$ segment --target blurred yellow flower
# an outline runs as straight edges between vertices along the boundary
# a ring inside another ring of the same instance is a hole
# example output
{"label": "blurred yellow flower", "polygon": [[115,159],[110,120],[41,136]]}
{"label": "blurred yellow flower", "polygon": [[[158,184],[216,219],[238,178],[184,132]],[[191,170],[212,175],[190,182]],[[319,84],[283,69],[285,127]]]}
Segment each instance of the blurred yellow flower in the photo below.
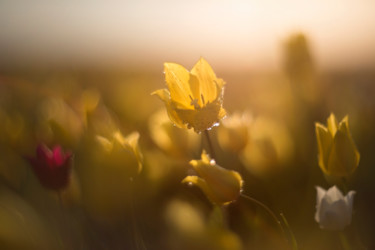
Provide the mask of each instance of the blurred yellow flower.
{"label": "blurred yellow flower", "polygon": [[113,137],[108,139],[104,137],[98,135],[96,138],[98,143],[102,146],[104,153],[107,157],[105,157],[107,161],[107,165],[112,165],[127,168],[129,172],[131,177],[133,177],[137,174],[139,174],[142,169],[143,156],[140,151],[138,143],[139,137],[140,136],[138,132],[134,132],[125,137],[124,137],[120,131],[113,132]]}
{"label": "blurred yellow flower", "polygon": [[237,153],[241,152],[245,148],[249,141],[249,130],[252,118],[247,112],[242,114],[238,113],[234,113],[234,114],[224,119],[221,126],[219,128],[217,134],[218,141],[220,145],[224,150],[228,150]]}
{"label": "blurred yellow flower", "polygon": [[316,135],[317,139],[319,155],[319,165],[325,175],[336,177],[344,177],[353,173],[358,166],[360,158],[360,155],[354,143],[349,130],[348,116],[345,116],[339,124],[337,121],[335,116],[332,112],[327,121],[327,127],[319,123],[315,124]]}
{"label": "blurred yellow flower", "polygon": [[259,116],[252,121],[249,131],[249,137],[247,145],[239,154],[241,161],[249,172],[258,177],[265,178],[273,175],[277,175],[291,166],[290,163],[294,155],[294,144],[289,131],[285,124],[281,121],[276,119],[264,116]]}
{"label": "blurred yellow flower", "polygon": [[191,130],[186,130],[180,129],[174,126],[170,121],[167,113],[165,109],[161,109],[153,114],[149,119],[149,126],[150,136],[154,143],[165,152],[170,155],[174,156],[177,158],[181,157],[191,159],[191,153],[195,151],[199,146],[201,139],[199,135]]}
{"label": "blurred yellow flower", "polygon": [[226,112],[222,107],[223,97],[223,87],[225,83],[222,79],[217,78],[211,67],[205,59],[201,58],[196,64],[190,72],[181,65],[174,63],[164,63],[165,78],[168,89],[159,89],[152,93],[156,95],[165,103],[169,117],[174,124],[181,128],[193,128],[195,132],[200,132],[209,129],[215,125],[225,116]]}
{"label": "blurred yellow flower", "polygon": [[204,151],[203,151],[201,155],[201,160],[194,160],[190,161],[190,163],[198,174],[200,176],[188,176],[183,179],[181,183],[187,183],[197,185],[205,194],[209,200],[215,204],[220,205],[225,205],[230,203],[236,200],[240,194],[242,190],[243,181],[241,176],[237,171],[228,170],[217,165],[215,161]]}
{"label": "blurred yellow flower", "polygon": [[105,136],[93,135],[88,138],[85,147],[81,153],[81,159],[77,164],[82,190],[82,201],[87,212],[96,220],[100,222],[114,224],[118,223],[128,211],[132,195],[132,188],[136,182],[132,181],[142,169],[143,163],[143,157],[138,144],[139,136],[139,132],[134,132],[124,137],[119,130],[115,130],[110,134]]}

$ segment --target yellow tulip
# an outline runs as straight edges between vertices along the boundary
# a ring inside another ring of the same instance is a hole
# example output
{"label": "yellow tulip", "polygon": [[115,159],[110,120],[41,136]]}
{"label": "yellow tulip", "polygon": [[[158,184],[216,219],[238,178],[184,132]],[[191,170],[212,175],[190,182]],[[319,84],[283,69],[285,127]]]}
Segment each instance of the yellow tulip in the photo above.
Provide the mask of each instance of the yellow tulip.
{"label": "yellow tulip", "polygon": [[353,173],[358,166],[360,158],[360,155],[354,143],[349,130],[348,116],[345,116],[339,124],[337,121],[335,116],[332,112],[327,121],[327,127],[319,123],[315,124],[319,155],[319,166],[326,175],[334,177],[345,177]]}
{"label": "yellow tulip", "polygon": [[225,116],[226,112],[222,107],[223,97],[223,87],[225,83],[222,79],[217,78],[211,67],[205,59],[201,58],[196,64],[190,72],[181,65],[174,63],[164,63],[165,78],[168,89],[159,89],[152,93],[156,95],[165,103],[169,117],[174,124],[181,128],[192,128],[198,133],[213,127]]}
{"label": "yellow tulip", "polygon": [[214,161],[204,150],[201,155],[201,160],[194,160],[190,161],[190,166],[191,164],[199,176],[188,176],[183,179],[181,183],[187,183],[196,185],[202,190],[209,200],[215,204],[220,205],[225,205],[230,203],[236,200],[240,194],[242,190],[243,181],[241,176],[237,171],[228,170],[217,165],[215,161]]}
{"label": "yellow tulip", "polygon": [[96,136],[97,141],[102,148],[104,152],[104,158],[106,159],[107,165],[111,165],[116,166],[127,168],[129,172],[131,177],[133,177],[141,172],[142,168],[143,156],[139,148],[138,141],[140,136],[138,132],[134,132],[125,137],[124,137],[120,131],[113,132],[113,137],[109,139],[101,136]]}
{"label": "yellow tulip", "polygon": [[218,141],[222,149],[236,153],[240,153],[245,148],[249,141],[249,130],[252,120],[251,116],[247,113],[239,114],[241,113],[235,113],[230,116],[224,119],[222,123],[217,132]]}
{"label": "yellow tulip", "polygon": [[139,148],[138,141],[140,136],[138,132],[134,132],[124,137],[119,130],[116,130],[106,137],[98,135],[88,138],[86,151],[81,154],[84,160],[77,163],[82,189],[82,202],[89,215],[97,221],[104,223],[115,224],[122,220],[128,211],[131,200],[133,183],[132,179],[136,178],[142,169],[143,157]]}

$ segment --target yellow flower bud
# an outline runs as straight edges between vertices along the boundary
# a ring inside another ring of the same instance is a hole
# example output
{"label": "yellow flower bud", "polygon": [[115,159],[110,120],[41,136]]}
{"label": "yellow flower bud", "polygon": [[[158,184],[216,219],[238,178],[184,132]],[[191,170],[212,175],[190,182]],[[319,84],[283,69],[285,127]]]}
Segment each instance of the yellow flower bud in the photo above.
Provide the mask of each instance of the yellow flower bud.
{"label": "yellow flower bud", "polygon": [[124,137],[118,130],[105,137],[97,135],[87,139],[87,151],[82,153],[82,157],[86,157],[83,161],[76,164],[80,166],[79,171],[82,190],[82,200],[86,210],[97,221],[114,224],[119,222],[125,215],[131,201],[132,180],[142,169],[142,164],[143,158],[138,145],[139,136],[139,132],[134,132]]}
{"label": "yellow flower bud", "polygon": [[267,117],[257,117],[252,123],[249,131],[250,137],[247,145],[240,154],[240,159],[248,171],[260,178],[266,178],[273,175],[277,175],[291,166],[290,162],[294,154],[294,145],[289,131],[284,123]]}
{"label": "yellow flower bud", "polygon": [[208,156],[204,150],[201,155],[201,160],[193,160],[189,162],[193,167],[199,176],[188,176],[183,179],[182,183],[190,183],[198,186],[205,194],[210,201],[218,205],[225,205],[230,203],[236,200],[240,194],[242,190],[243,181],[241,176],[237,171],[228,170],[217,165],[215,161]]}
{"label": "yellow flower bud", "polygon": [[165,103],[169,117],[174,124],[181,128],[193,128],[195,132],[201,132],[214,126],[225,116],[226,112],[222,107],[223,87],[225,83],[222,79],[218,78],[207,61],[201,58],[196,64],[190,72],[180,65],[173,63],[164,63],[165,78],[168,89],[160,89],[152,93],[156,95]]}
{"label": "yellow flower bud", "polygon": [[354,143],[349,130],[348,116],[345,116],[339,124],[337,121],[335,116],[332,112],[327,121],[327,127],[319,123],[315,124],[319,155],[319,166],[326,175],[334,177],[345,177],[353,173],[358,166],[360,158],[360,155]]}
{"label": "yellow flower bud", "polygon": [[133,177],[138,174],[139,174],[142,169],[142,165],[143,157],[140,151],[138,143],[139,137],[140,136],[138,132],[134,132],[125,137],[124,138],[120,131],[113,132],[113,137],[109,139],[101,136],[97,136],[96,139],[99,144],[103,150],[103,159],[106,165],[128,169],[129,177]]}
{"label": "yellow flower bud", "polygon": [[218,137],[218,141],[220,145],[224,150],[228,150],[237,153],[241,152],[245,148],[248,143],[249,139],[249,129],[251,121],[251,116],[247,113],[239,114],[241,113],[234,113],[234,114],[224,119],[221,126],[218,129],[217,135]]}

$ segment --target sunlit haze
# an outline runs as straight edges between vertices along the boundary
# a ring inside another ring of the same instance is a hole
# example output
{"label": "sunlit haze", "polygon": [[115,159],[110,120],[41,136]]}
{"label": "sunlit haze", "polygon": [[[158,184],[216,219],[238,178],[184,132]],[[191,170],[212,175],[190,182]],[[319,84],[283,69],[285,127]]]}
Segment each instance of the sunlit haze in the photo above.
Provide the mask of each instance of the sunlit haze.
{"label": "sunlit haze", "polygon": [[375,2],[368,0],[352,1],[348,0],[312,1],[289,0],[283,1],[180,1],[162,0],[158,1],[40,1],[0,1],[0,62],[2,66],[67,65],[118,67],[123,68],[130,67],[147,66],[151,69],[159,69],[164,61],[173,61],[192,66],[194,61],[202,55],[217,69],[237,70],[278,69],[280,64],[283,42],[292,33],[303,32],[309,40],[310,47],[318,67],[325,69],[371,67],[375,65]]}

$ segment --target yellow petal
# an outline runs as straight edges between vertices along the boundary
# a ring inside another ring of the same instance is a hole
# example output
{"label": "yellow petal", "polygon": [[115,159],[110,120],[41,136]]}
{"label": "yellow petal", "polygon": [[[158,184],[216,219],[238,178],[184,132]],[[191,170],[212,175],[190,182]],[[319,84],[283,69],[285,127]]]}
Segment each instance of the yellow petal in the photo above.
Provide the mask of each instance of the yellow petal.
{"label": "yellow petal", "polygon": [[204,193],[209,200],[214,203],[217,203],[216,197],[215,196],[210,188],[207,184],[205,180],[197,176],[188,176],[184,178],[181,183],[193,184],[199,187]]}
{"label": "yellow petal", "polygon": [[215,187],[212,188],[203,178],[196,176],[186,176],[182,181],[182,183],[193,184],[199,187],[210,201],[215,204],[220,205],[226,205],[234,201],[238,198],[239,194],[234,196],[233,195],[233,199],[228,199],[228,197],[224,197],[219,192],[218,194],[219,190],[215,190]]}
{"label": "yellow petal", "polygon": [[205,130],[209,129],[214,126],[224,117],[226,113],[219,102],[213,102],[203,107],[202,109],[194,110],[175,109],[177,115],[185,125],[186,123],[189,128],[193,127],[196,132],[201,132]]}
{"label": "yellow petal", "polygon": [[97,137],[96,135],[96,139],[97,141],[102,147],[106,152],[111,152],[113,148],[113,143],[111,142],[106,138],[98,135]]}
{"label": "yellow petal", "polygon": [[198,79],[195,75],[191,74],[190,75],[189,84],[192,95],[192,97],[191,104],[192,104],[196,101],[199,106],[202,107],[204,104],[202,100],[200,87],[200,83]]}
{"label": "yellow petal", "polygon": [[178,64],[172,63],[164,63],[164,70],[166,83],[170,92],[170,96],[172,101],[178,104],[179,107],[182,108],[191,109],[191,100],[192,94],[190,90],[189,80],[190,78],[190,73],[182,66]]}
{"label": "yellow petal", "polygon": [[170,100],[170,92],[166,89],[160,89],[158,90],[157,90],[151,93],[151,95],[157,95],[160,99],[166,103],[168,103]]}
{"label": "yellow petal", "polygon": [[217,86],[216,84],[217,80],[216,76],[213,70],[206,60],[202,58],[200,58],[200,59],[196,64],[191,71],[192,74],[198,77],[200,83],[200,87],[201,93],[204,98],[205,103],[209,102],[213,102],[217,97],[219,93],[218,94]]}
{"label": "yellow petal", "polygon": [[152,95],[156,95],[165,103],[168,115],[171,120],[173,124],[180,128],[185,128],[187,127],[182,121],[176,112],[176,111],[175,105],[173,105],[170,98],[170,94],[168,90],[166,89],[160,89],[153,92]]}
{"label": "yellow petal", "polygon": [[333,138],[334,134],[335,135],[338,128],[338,123],[334,114],[332,112],[327,120],[327,127]]}
{"label": "yellow petal", "polygon": [[134,154],[137,160],[138,166],[137,173],[138,171],[138,175],[142,169],[142,165],[143,157],[139,148],[139,144],[138,143],[140,135],[139,133],[135,131],[128,135],[129,136],[123,137],[123,136],[120,131],[116,131],[114,134],[114,139],[125,148],[130,151]]}
{"label": "yellow petal", "polygon": [[336,133],[334,140],[333,145],[331,156],[329,160],[329,167],[330,167],[329,171],[331,175],[338,176],[346,176],[351,174],[358,166],[360,158],[360,155],[352,139],[348,126],[348,120],[346,116],[341,123],[340,121],[339,129]]}
{"label": "yellow petal", "polygon": [[[212,160],[208,154],[207,154],[205,150],[203,150],[201,156],[201,161],[205,164],[210,165],[208,164],[212,164]],[[195,163],[194,165],[196,165]]]}
{"label": "yellow petal", "polygon": [[199,176],[203,179],[210,189],[213,196],[215,196],[210,198],[219,204],[225,204],[233,201],[237,199],[241,192],[243,183],[241,175],[237,171],[228,170],[217,165],[212,161],[208,155],[203,152],[202,155],[202,160],[194,160],[189,163],[194,167],[197,172]]}
{"label": "yellow petal", "polygon": [[326,127],[319,123],[315,123],[315,127],[318,146],[319,156],[319,165],[322,170],[326,173],[327,173],[328,161],[329,157],[332,147],[333,139],[330,133]]}

